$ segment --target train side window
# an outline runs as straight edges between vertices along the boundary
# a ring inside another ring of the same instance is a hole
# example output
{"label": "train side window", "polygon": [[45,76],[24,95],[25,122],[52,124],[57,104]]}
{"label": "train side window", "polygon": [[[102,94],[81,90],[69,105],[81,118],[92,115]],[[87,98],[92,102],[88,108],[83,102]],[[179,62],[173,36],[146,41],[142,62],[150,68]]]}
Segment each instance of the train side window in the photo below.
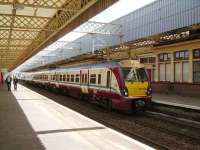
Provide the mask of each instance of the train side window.
{"label": "train side window", "polygon": [[80,75],[78,74],[76,74],[75,82],[79,82]]}
{"label": "train side window", "polygon": [[56,75],[56,81],[59,81],[59,75]]}
{"label": "train side window", "polygon": [[107,87],[110,88],[110,71],[107,71]]}
{"label": "train side window", "polygon": [[63,75],[63,81],[66,81],[66,75]]}
{"label": "train side window", "polygon": [[71,82],[74,82],[74,75],[71,75]]}
{"label": "train side window", "polygon": [[81,77],[82,83],[84,83],[84,75],[83,73]]}
{"label": "train side window", "polygon": [[101,74],[98,74],[98,84],[101,84]]}
{"label": "train side window", "polygon": [[85,74],[85,83],[87,84],[88,83],[87,78],[87,74]]}
{"label": "train side window", "polygon": [[70,75],[67,75],[67,82],[71,81],[70,80]]}
{"label": "train side window", "polygon": [[62,75],[60,75],[60,81],[62,81]]}
{"label": "train side window", "polygon": [[90,77],[90,84],[96,84],[96,74],[91,74]]}

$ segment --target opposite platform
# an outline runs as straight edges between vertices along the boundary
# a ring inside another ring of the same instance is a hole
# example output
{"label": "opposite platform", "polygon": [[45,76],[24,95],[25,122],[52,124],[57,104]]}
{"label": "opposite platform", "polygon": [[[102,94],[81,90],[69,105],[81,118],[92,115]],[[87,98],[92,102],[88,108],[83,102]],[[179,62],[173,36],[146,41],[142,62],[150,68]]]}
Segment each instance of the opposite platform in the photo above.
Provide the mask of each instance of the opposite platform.
{"label": "opposite platform", "polygon": [[37,93],[19,84],[18,91],[7,92],[5,87],[0,89],[0,115],[1,119],[0,128],[0,138],[0,150],[15,149],[19,150],[23,149],[27,149],[31,150],[33,149],[42,150],[46,149],[51,150],[64,150],[68,149],[79,150],[124,150],[133,150],[152,149],[152,148],[142,143],[128,137],[103,125],[57,103],[48,98]]}
{"label": "opposite platform", "polygon": [[191,109],[200,110],[200,98],[195,97],[181,96],[182,95],[169,94],[153,93],[153,96],[152,101],[156,103],[166,104],[168,105],[182,107]]}

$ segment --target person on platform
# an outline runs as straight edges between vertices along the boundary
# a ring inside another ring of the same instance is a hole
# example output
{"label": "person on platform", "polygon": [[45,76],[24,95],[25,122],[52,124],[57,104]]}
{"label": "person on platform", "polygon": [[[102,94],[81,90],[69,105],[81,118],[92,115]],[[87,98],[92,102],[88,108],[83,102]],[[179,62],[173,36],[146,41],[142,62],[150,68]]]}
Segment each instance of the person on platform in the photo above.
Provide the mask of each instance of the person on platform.
{"label": "person on platform", "polygon": [[12,90],[11,89],[11,85],[12,79],[10,75],[9,74],[6,78],[6,80],[8,91]]}
{"label": "person on platform", "polygon": [[18,80],[16,76],[15,76],[13,80],[14,88],[14,90],[17,90],[17,86]]}

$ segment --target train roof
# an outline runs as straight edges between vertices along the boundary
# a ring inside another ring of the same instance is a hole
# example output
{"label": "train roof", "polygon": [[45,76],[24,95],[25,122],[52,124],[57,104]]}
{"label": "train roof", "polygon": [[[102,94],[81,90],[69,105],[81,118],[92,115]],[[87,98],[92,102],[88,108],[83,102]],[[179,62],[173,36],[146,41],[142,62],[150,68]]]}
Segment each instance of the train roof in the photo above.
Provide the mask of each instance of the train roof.
{"label": "train roof", "polygon": [[45,73],[58,72],[63,72],[67,70],[65,69],[69,70],[78,71],[79,69],[83,69],[100,68],[106,68],[104,67],[108,68],[123,67],[144,67],[144,65],[140,63],[135,61],[136,60],[123,60],[125,61],[115,62],[117,61],[101,62],[96,64],[92,64],[82,65],[76,66],[60,67],[55,69],[47,70],[43,71],[33,72],[33,74],[36,73],[36,74],[41,73],[41,74]]}
{"label": "train roof", "polygon": [[102,68],[109,67],[110,68],[119,67],[119,63],[117,62],[111,61],[113,62],[103,62],[95,64],[83,65],[76,66],[70,67],[72,66],[68,67],[61,67],[53,70],[51,71],[56,71],[54,70],[62,72],[63,71],[66,69],[71,70],[75,70],[84,69],[95,68],[93,67],[98,68]]}

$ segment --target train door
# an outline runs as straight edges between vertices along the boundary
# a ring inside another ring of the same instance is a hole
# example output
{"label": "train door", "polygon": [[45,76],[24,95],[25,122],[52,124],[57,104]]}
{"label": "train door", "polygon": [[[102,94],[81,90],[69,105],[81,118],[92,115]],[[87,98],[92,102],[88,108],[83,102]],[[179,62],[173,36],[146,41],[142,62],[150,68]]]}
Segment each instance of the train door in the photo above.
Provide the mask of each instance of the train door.
{"label": "train door", "polygon": [[152,69],[147,69],[147,74],[150,82],[151,80],[152,82]]}
{"label": "train door", "polygon": [[107,88],[110,93],[111,87],[111,71],[109,69],[107,72],[106,85]]}
{"label": "train door", "polygon": [[88,81],[89,83],[88,79],[89,81],[88,76],[88,71],[89,73],[88,69],[83,69],[80,71],[81,79],[81,92],[85,94],[88,94]]}

